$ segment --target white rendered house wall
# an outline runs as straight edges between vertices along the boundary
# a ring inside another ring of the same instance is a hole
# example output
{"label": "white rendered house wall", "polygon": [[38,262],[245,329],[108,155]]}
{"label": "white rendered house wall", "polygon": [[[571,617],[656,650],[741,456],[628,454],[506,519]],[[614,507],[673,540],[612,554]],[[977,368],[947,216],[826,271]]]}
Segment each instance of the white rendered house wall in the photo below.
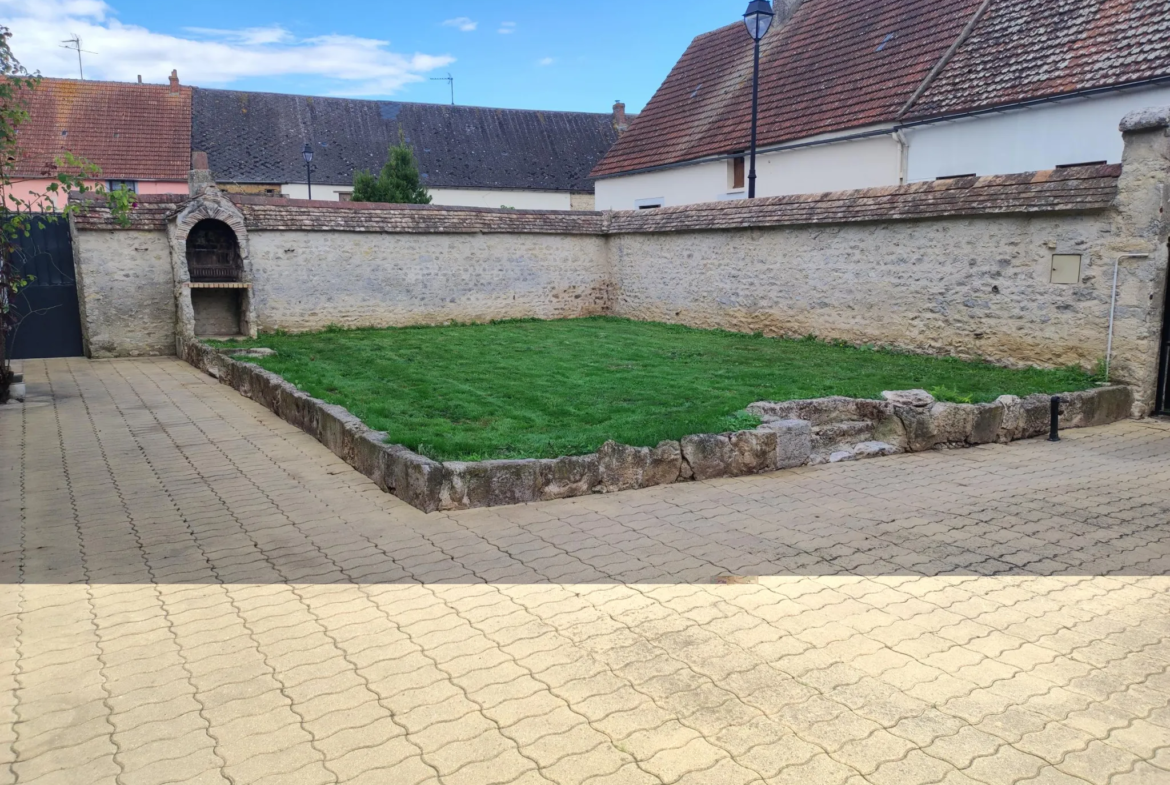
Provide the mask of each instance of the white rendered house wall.
{"label": "white rendered house wall", "polygon": [[1096,162],[1121,163],[1123,142],[1118,126],[1122,117],[1133,110],[1170,104],[1170,87],[1107,93],[1080,99],[1071,99],[903,129],[909,145],[908,181],[913,182],[966,174],[987,175],[1049,170],[1061,165]]}
{"label": "white rendered house wall", "polygon": [[[428,189],[432,199],[432,204],[451,206],[489,207],[493,208],[510,207],[519,209],[569,210],[571,206],[571,195],[567,192],[516,190],[466,189],[437,189]],[[353,185],[319,185],[314,183],[312,187],[313,200],[339,201],[342,194],[352,193]],[[308,199],[308,185],[303,183],[281,185],[281,193],[291,199]]]}
{"label": "white rendered house wall", "polygon": [[[901,153],[898,143],[888,135],[759,154],[757,162],[757,196],[762,197],[896,185],[899,181]],[[675,206],[746,197],[746,188],[732,188],[729,160],[700,162],[673,168],[597,180],[597,210],[632,210],[660,201],[662,206]]]}

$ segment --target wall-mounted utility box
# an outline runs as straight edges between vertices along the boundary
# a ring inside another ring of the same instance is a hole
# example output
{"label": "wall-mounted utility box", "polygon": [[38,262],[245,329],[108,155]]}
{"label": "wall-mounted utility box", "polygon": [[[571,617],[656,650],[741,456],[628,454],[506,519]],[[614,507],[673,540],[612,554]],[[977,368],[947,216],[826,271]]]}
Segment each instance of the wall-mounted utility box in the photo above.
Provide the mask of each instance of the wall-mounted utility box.
{"label": "wall-mounted utility box", "polygon": [[1074,284],[1079,283],[1081,276],[1082,256],[1071,254],[1053,254],[1050,275],[1050,282],[1056,284]]}

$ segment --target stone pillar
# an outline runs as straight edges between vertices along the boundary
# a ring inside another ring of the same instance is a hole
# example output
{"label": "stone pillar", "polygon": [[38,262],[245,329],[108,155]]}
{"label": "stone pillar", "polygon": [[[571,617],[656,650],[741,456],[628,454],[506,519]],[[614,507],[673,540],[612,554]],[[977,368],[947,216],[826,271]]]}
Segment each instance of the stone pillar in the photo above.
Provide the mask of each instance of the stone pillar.
{"label": "stone pillar", "polygon": [[1145,416],[1151,412],[1154,405],[1168,268],[1168,235],[1167,210],[1170,185],[1170,106],[1131,112],[1119,124],[1125,143],[1116,203],[1117,212],[1110,241],[1106,243],[1105,273],[1111,282],[1114,265],[1118,272],[1117,298],[1113,331],[1112,377],[1133,385],[1135,394],[1134,416]]}

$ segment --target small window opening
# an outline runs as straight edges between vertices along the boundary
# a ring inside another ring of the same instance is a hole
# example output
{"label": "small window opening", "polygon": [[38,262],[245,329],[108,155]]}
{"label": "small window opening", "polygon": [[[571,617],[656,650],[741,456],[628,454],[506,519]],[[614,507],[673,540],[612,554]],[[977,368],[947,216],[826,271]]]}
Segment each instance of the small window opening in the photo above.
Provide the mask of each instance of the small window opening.
{"label": "small window opening", "polygon": [[1102,160],[1100,161],[1095,161],[1079,163],[1061,164],[1057,165],[1055,169],[1063,169],[1080,167],[1099,166],[1106,165],[1107,161]]}
{"label": "small window opening", "polygon": [[352,201],[352,192],[338,192],[339,201],[348,202]]}
{"label": "small window opening", "polygon": [[664,197],[657,197],[655,198],[643,199],[635,201],[635,207],[640,210],[649,209],[656,209],[664,206]]}
{"label": "small window opening", "polygon": [[745,188],[746,182],[746,162],[744,156],[739,156],[729,160],[729,190],[739,190]]}
{"label": "small window opening", "polygon": [[240,283],[243,269],[241,254],[235,232],[226,224],[213,218],[198,222],[187,237],[187,262],[192,283]]}
{"label": "small window opening", "polygon": [[976,178],[978,174],[972,173],[965,174],[961,174],[940,176],[935,179],[941,181],[948,180],[965,179],[972,178]]}
{"label": "small window opening", "polygon": [[115,191],[127,191],[133,193],[137,193],[137,181],[111,180],[107,182],[107,189],[112,192]]}

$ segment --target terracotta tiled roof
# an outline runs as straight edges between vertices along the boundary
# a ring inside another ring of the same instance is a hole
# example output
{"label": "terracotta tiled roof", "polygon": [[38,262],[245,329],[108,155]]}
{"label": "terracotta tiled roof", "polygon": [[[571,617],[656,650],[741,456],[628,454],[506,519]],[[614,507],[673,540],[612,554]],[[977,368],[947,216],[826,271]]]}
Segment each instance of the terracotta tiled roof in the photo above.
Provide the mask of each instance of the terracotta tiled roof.
{"label": "terracotta tiled roof", "polygon": [[1119,85],[1156,77],[1170,76],[1170,4],[1165,0],[992,0],[988,10],[954,57],[913,108],[907,117],[929,117],[1007,104],[1098,87]]}
{"label": "terracotta tiled roof", "polygon": [[[1069,213],[1108,209],[1116,197],[1120,165],[1063,168],[1055,171],[925,182],[901,186],[817,194],[808,194],[613,213],[521,210],[315,201],[311,202],[237,195],[230,197],[245,215],[248,230],[347,231],[401,233],[540,233],[596,235],[709,230],[866,222],[1002,214]],[[115,224],[101,199],[89,198],[91,206],[74,219],[80,229],[129,229],[163,231],[169,218],[188,202],[184,195],[141,195],[128,228]]]}
{"label": "terracotta tiled roof", "polygon": [[[980,4],[980,0],[805,0],[789,21],[764,39],[761,60],[760,145],[768,145],[823,133],[893,121],[943,55],[951,47]],[[594,170],[595,177],[746,150],[750,137],[752,43],[742,22],[697,37],[636,122]]]}
{"label": "terracotta tiled roof", "polygon": [[45,78],[29,95],[28,108],[31,116],[18,130],[19,158],[12,173],[17,177],[30,178],[44,177],[60,153],[68,151],[100,166],[102,179],[186,181],[190,166],[191,144],[191,90],[181,86],[174,93],[169,85],[156,85],[52,79]]}

